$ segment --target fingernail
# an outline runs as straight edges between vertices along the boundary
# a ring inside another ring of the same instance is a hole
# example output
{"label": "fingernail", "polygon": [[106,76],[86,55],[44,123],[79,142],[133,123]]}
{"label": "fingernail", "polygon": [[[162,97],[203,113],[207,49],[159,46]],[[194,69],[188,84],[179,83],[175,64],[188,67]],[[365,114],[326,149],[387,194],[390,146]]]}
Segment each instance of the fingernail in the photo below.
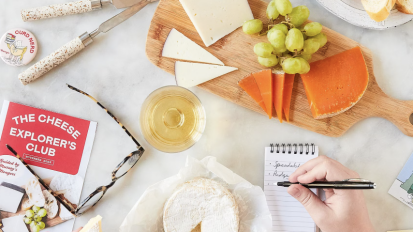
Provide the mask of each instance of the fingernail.
{"label": "fingernail", "polygon": [[300,195],[300,189],[294,186],[291,186],[288,191],[289,194],[295,198],[299,197]]}

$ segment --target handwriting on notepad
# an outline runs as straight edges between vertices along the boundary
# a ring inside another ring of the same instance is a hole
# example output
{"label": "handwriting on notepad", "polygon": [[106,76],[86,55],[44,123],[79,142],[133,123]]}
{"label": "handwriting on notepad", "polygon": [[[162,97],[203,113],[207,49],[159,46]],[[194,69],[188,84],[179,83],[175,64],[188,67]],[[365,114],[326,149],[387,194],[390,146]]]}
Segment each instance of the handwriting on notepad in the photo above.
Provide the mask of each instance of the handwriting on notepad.
{"label": "handwriting on notepad", "polygon": [[275,177],[279,177],[285,180],[288,180],[289,176],[299,167],[303,164],[302,162],[282,161],[267,161],[269,167],[266,167],[266,170],[269,170],[273,172],[268,172],[268,175],[271,176]]}

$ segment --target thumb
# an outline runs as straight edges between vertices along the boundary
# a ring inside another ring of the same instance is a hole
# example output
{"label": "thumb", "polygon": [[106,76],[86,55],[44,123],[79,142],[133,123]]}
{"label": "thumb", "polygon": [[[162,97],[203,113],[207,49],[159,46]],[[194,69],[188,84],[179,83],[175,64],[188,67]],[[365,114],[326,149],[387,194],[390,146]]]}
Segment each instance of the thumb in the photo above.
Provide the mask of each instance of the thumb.
{"label": "thumb", "polygon": [[293,184],[295,185],[291,185],[288,189],[288,193],[302,204],[313,219],[316,223],[316,224],[326,216],[329,214],[330,208],[329,208],[310,190],[301,185],[297,184]]}

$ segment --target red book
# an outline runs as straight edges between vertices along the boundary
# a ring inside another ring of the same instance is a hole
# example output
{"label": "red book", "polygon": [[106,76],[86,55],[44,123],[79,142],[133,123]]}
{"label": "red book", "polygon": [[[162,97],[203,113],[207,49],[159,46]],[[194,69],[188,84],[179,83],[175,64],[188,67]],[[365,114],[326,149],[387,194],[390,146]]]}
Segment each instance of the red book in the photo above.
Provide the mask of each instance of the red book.
{"label": "red book", "polygon": [[[6,148],[6,144],[11,146],[55,192],[63,192],[59,197],[64,198],[76,206],[79,201],[96,131],[97,123],[90,121],[10,102],[4,101],[0,117],[0,161],[4,162],[0,164],[0,192],[7,196],[0,196],[0,221],[3,225],[18,223],[14,226],[24,226],[19,215],[24,214],[27,209],[25,201],[35,189],[27,186],[33,185],[33,176],[27,174],[19,175],[15,173],[23,173],[21,163],[18,170],[12,170],[12,163],[19,164],[18,161],[11,161],[13,154]],[[71,232],[74,221],[66,222],[55,228],[49,226],[61,223],[72,218],[72,215],[59,204],[54,212],[50,212],[49,218],[43,218],[46,225],[45,232]],[[41,191],[35,201],[42,205],[43,201]],[[43,187],[36,189],[44,191]],[[43,196],[47,200],[47,194]]]}

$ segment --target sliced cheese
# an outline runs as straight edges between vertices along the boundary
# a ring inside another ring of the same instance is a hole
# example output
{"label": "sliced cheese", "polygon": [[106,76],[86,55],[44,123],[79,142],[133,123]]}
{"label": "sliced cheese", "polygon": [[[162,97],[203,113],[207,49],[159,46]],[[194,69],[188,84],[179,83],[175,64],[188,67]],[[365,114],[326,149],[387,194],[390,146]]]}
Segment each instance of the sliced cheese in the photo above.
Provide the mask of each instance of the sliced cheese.
{"label": "sliced cheese", "polygon": [[273,113],[273,82],[272,73],[270,69],[267,70],[264,70],[259,72],[253,73],[253,75],[260,90],[265,106],[267,110],[267,114],[271,120]]}
{"label": "sliced cheese", "polygon": [[263,98],[262,98],[260,90],[257,84],[253,75],[251,74],[246,77],[238,82],[238,84],[250,97],[254,99],[265,112],[267,112]]}
{"label": "sliced cheese", "polygon": [[203,48],[191,40],[175,29],[172,29],[169,34],[165,42],[162,52],[162,56],[165,57],[183,60],[199,62],[214,64],[220,65],[224,65],[224,63]]}
{"label": "sliced cheese", "polygon": [[231,192],[219,183],[209,179],[202,178],[198,178],[187,182],[180,186],[165,203],[163,217],[164,232],[192,232],[197,231],[200,224],[200,231],[205,232],[239,232],[239,211],[237,203]]}
{"label": "sliced cheese", "polygon": [[369,80],[369,75],[362,52],[360,47],[356,47],[323,60],[317,61],[310,64],[311,70],[306,74],[302,74],[301,76],[314,119],[320,119],[334,116],[346,111],[355,105],[363,96],[367,88]]}
{"label": "sliced cheese", "polygon": [[283,121],[282,113],[283,105],[284,83],[285,81],[285,73],[274,74],[273,72],[272,76],[273,74],[273,102],[275,110],[276,110],[277,116],[281,124]]}
{"label": "sliced cheese", "polygon": [[98,215],[94,218],[90,219],[88,223],[83,228],[80,232],[102,232],[102,228],[101,223],[102,217]]}
{"label": "sliced cheese", "polygon": [[284,89],[283,98],[283,109],[287,122],[291,121],[290,120],[290,109],[292,94],[294,82],[295,74],[286,74],[285,77]]}
{"label": "sliced cheese", "polygon": [[247,0],[180,0],[182,5],[202,39],[204,43],[207,47],[213,44],[225,36],[242,26],[245,21],[254,19],[253,15]]}
{"label": "sliced cheese", "polygon": [[217,65],[204,64],[196,63],[183,62],[177,61],[175,64],[175,74],[177,85],[187,88],[195,86],[231,72],[237,70],[237,68]]}

